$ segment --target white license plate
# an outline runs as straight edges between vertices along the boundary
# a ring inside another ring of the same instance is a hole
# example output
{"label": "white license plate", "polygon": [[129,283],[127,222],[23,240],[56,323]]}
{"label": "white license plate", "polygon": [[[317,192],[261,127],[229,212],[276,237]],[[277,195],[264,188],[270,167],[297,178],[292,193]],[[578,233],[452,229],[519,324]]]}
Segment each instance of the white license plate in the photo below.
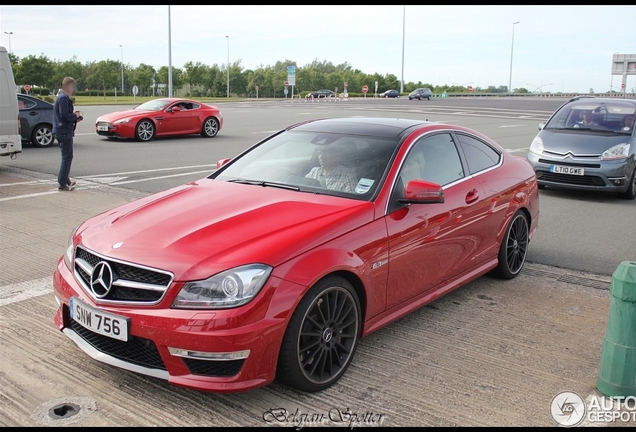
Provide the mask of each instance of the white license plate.
{"label": "white license plate", "polygon": [[582,168],[563,166],[555,165],[551,165],[550,168],[550,172],[564,174],[583,176],[584,174],[584,169]]}
{"label": "white license plate", "polygon": [[109,129],[108,126],[99,125],[101,126],[97,126],[97,130],[100,131],[106,131],[106,133]]}
{"label": "white license plate", "polygon": [[102,335],[123,341],[128,341],[128,336],[129,318],[113,314],[91,307],[75,297],[71,297],[70,302],[70,315],[72,319],[87,329]]}

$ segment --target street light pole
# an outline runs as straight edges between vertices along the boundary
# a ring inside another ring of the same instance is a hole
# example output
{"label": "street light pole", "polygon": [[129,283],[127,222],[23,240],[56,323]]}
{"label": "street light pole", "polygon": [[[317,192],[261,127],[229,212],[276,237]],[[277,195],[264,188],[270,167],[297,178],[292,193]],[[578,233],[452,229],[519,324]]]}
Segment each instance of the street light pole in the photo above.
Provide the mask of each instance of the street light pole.
{"label": "street light pole", "polygon": [[121,52],[121,91],[122,97],[124,94],[124,56],[123,45],[120,44]]}
{"label": "street light pole", "polygon": [[173,98],[172,71],[172,60],[171,37],[171,17],[170,4],[168,7],[168,36],[169,40],[168,43],[169,53],[168,76],[168,97]]}
{"label": "street light pole", "polygon": [[231,97],[230,96],[230,66],[229,47],[229,36],[226,36],[227,42],[227,98]]}
{"label": "street light pole", "polygon": [[520,23],[520,21],[519,21],[511,23],[513,24],[512,33],[512,38],[511,51],[510,62],[509,81],[509,85],[508,87],[509,93],[512,93],[512,73],[513,59],[514,43],[514,39],[515,25]]}
{"label": "street light pole", "polygon": [[12,53],[11,44],[11,35],[13,35],[13,34],[12,30],[11,32],[5,32],[7,31],[3,32],[8,35],[9,39],[8,48],[9,46],[9,52]]}
{"label": "street light pole", "polygon": [[402,55],[402,59],[401,80],[401,86],[400,93],[404,93],[404,63],[405,43],[405,4],[403,7],[403,34]]}

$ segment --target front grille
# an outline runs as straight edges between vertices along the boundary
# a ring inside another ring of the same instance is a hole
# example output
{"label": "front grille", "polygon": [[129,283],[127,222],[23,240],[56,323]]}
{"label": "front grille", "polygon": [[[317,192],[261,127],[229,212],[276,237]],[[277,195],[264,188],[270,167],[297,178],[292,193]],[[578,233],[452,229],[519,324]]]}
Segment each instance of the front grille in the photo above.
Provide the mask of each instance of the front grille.
{"label": "front grille", "polygon": [[134,336],[130,336],[127,342],[114,339],[95,333],[83,327],[68,316],[69,328],[72,330],[95,349],[103,353],[123,361],[140,366],[154,369],[167,370],[155,344],[150,340]]}
{"label": "front grille", "polygon": [[579,163],[573,162],[569,162],[555,161],[544,159],[539,159],[539,163],[567,166],[573,167],[592,168],[601,168],[600,164]]}
{"label": "front grille", "polygon": [[183,360],[191,374],[214,377],[229,377],[237,375],[240,371],[244,363],[245,359],[223,361],[201,360],[187,358],[183,358]]}
{"label": "front grille", "polygon": [[88,293],[95,297],[90,285],[91,275],[95,266],[101,262],[108,263],[113,272],[112,279],[112,286],[107,295],[97,300],[109,302],[126,302],[154,304],[159,302],[172,282],[173,276],[167,272],[142,267],[101,256],[77,246],[75,256],[75,274]]}
{"label": "front grille", "polygon": [[98,121],[96,126],[106,126],[110,128],[111,126],[112,128],[112,124],[107,122],[100,121],[99,123]]}
{"label": "front grille", "polygon": [[597,176],[592,176],[586,175],[582,176],[554,173],[543,171],[537,171],[537,178],[541,180],[554,182],[557,183],[577,185],[602,186],[606,186],[606,185],[603,179]]}

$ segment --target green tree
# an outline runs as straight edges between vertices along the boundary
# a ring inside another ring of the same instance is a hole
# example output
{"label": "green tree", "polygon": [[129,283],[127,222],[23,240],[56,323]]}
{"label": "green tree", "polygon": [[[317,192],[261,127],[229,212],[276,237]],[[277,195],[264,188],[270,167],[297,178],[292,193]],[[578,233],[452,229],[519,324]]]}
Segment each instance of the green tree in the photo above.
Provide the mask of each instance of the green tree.
{"label": "green tree", "polygon": [[88,84],[86,78],[84,65],[78,61],[76,55],[72,59],[62,62],[58,62],[55,64],[54,83],[54,87],[60,87],[63,79],[68,76],[72,77],[76,80],[78,89],[83,90],[88,88]]}
{"label": "green tree", "polygon": [[156,74],[155,68],[153,66],[142,63],[140,65],[133,69],[129,71],[129,84],[131,88],[136,85],[138,87],[140,96],[146,96],[152,94],[152,81]]}
{"label": "green tree", "polygon": [[[179,68],[172,66],[172,79],[173,95],[176,91],[176,90],[181,88],[183,84],[183,71]],[[161,66],[157,72],[156,77],[157,83],[161,83],[166,85],[165,89],[164,96],[168,95],[168,66]]]}
{"label": "green tree", "polygon": [[119,87],[121,76],[120,74],[121,70],[121,62],[110,60],[103,60],[95,64],[92,75],[88,77],[90,82],[97,88],[103,89],[105,99],[106,96],[106,90],[112,89]]}
{"label": "green tree", "polygon": [[12,69],[15,78],[19,75],[19,74],[18,70],[20,65],[20,59],[16,55],[12,53],[8,53],[8,55]]}
{"label": "green tree", "polygon": [[16,78],[17,84],[22,85],[26,84],[44,87],[52,89],[54,85],[54,79],[55,65],[48,57],[43,54],[39,56],[32,55],[25,57],[20,60],[20,65],[17,71],[18,74]]}
{"label": "green tree", "polygon": [[192,92],[192,87],[195,86],[203,85],[206,79],[207,66],[200,62],[194,63],[190,61],[184,64],[184,79],[188,86],[188,93],[191,94]]}

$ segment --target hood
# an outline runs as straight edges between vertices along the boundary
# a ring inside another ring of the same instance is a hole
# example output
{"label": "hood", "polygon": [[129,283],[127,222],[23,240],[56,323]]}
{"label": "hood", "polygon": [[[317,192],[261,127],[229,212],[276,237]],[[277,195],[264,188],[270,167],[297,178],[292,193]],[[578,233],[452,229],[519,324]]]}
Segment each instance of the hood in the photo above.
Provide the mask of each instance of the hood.
{"label": "hood", "polygon": [[129,117],[133,117],[143,115],[161,115],[163,111],[150,111],[146,110],[128,109],[130,110],[119,111],[111,113],[106,114],[99,117],[96,122],[102,121],[111,123],[115,121]]}
{"label": "hood", "polygon": [[[375,208],[371,202],[258,186],[232,183],[216,180],[204,179],[130,203],[90,219],[80,226],[75,240],[87,248],[106,256],[173,272],[177,281],[200,280],[222,271],[244,264],[261,263],[276,266],[325,242],[373,220]],[[124,242],[120,249],[111,248],[117,242]]]}
{"label": "hood", "polygon": [[537,135],[542,139],[545,150],[566,154],[568,152],[578,155],[600,155],[606,150],[616,145],[623,143],[630,142],[632,136],[611,133],[587,131],[565,130],[548,130],[544,129]]}

